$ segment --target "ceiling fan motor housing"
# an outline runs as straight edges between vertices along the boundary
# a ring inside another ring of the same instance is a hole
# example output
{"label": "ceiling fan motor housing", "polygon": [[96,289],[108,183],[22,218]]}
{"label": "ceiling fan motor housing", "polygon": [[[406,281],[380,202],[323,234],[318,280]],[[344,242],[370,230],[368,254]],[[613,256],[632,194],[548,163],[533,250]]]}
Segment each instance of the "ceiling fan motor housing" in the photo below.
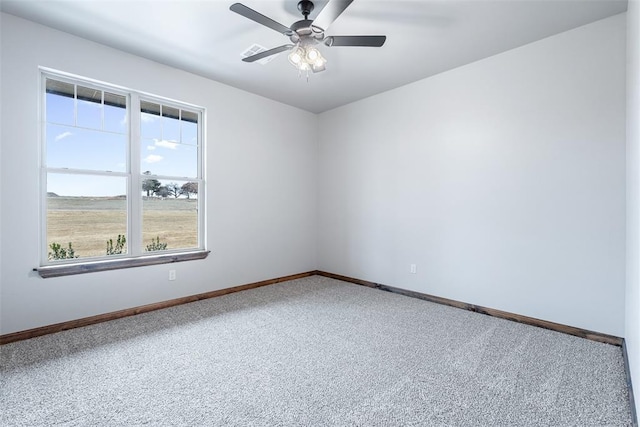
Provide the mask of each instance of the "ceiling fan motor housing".
{"label": "ceiling fan motor housing", "polygon": [[324,32],[316,27],[312,27],[312,20],[305,19],[296,22],[291,25],[290,28],[293,32],[289,37],[292,42],[295,43],[301,42],[302,43],[316,43],[324,38]]}
{"label": "ceiling fan motor housing", "polygon": [[312,44],[316,44],[324,38],[324,31],[317,27],[312,26],[313,21],[308,19],[308,15],[313,11],[314,5],[312,1],[308,0],[301,0],[298,4],[298,9],[303,15],[305,19],[297,21],[290,26],[293,34],[288,34],[290,39],[293,43]]}

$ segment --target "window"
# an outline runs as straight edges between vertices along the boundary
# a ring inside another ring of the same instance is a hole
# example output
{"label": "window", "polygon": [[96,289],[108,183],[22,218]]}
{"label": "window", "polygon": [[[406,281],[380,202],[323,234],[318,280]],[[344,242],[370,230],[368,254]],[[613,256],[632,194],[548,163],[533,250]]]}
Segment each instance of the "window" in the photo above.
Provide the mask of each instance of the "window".
{"label": "window", "polygon": [[[141,259],[153,254],[155,263],[160,255],[169,255],[168,262],[181,260],[176,254],[204,251],[203,132],[203,109],[193,106],[60,74],[42,71],[42,205],[42,266],[85,264],[95,261]],[[131,266],[121,262],[119,266]]]}

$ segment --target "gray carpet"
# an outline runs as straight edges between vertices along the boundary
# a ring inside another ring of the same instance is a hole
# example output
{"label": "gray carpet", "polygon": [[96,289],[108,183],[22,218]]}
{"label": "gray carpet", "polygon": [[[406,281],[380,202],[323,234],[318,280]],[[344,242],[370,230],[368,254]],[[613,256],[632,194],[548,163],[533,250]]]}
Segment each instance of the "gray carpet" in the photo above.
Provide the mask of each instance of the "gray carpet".
{"label": "gray carpet", "polygon": [[315,276],[6,345],[1,348],[0,423],[4,426],[132,426],[136,425],[189,426],[343,426],[348,425],[371,426],[631,426],[621,348],[322,277]]}

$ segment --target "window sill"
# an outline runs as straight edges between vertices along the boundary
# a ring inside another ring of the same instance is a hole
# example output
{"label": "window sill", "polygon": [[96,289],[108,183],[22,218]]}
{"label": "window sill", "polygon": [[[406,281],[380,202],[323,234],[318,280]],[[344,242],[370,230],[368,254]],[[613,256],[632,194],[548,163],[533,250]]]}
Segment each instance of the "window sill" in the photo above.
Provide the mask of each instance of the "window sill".
{"label": "window sill", "polygon": [[204,259],[209,255],[210,251],[198,251],[194,252],[149,256],[145,256],[134,258],[89,262],[83,263],[48,266],[39,267],[33,269],[43,278],[59,277],[64,276],[88,273],[105,271],[137,267],[186,261]]}

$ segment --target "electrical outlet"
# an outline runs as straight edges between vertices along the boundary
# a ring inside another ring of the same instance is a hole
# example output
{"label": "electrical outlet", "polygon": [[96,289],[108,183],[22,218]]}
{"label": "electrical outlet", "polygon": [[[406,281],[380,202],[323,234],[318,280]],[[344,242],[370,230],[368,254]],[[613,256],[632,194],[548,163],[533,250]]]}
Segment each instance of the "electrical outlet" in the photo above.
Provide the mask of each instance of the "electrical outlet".
{"label": "electrical outlet", "polygon": [[171,281],[176,280],[176,270],[169,270],[169,280]]}
{"label": "electrical outlet", "polygon": [[410,267],[410,273],[412,274],[416,274],[417,271],[416,264],[411,264]]}

